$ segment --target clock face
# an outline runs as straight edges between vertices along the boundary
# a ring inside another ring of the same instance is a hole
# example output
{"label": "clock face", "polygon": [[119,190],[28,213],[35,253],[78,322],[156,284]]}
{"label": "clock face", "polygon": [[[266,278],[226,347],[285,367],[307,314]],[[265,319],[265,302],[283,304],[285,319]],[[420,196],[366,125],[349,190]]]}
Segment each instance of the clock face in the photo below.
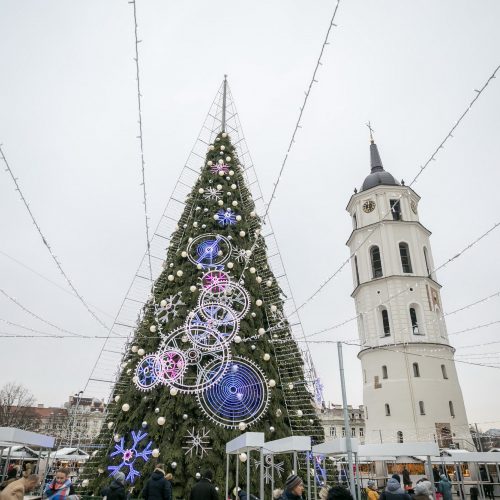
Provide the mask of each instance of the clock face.
{"label": "clock face", "polygon": [[412,200],[411,203],[411,208],[414,214],[417,214],[417,206],[416,202]]}
{"label": "clock face", "polygon": [[364,212],[368,213],[372,212],[375,208],[375,202],[372,200],[368,200],[364,202],[362,207]]}

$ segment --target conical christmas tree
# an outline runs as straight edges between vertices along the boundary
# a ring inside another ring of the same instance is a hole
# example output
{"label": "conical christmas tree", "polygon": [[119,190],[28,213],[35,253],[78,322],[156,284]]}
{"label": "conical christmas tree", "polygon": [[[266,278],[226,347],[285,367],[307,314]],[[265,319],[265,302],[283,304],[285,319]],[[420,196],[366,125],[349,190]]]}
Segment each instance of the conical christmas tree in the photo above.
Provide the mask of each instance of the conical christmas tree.
{"label": "conical christmas tree", "polygon": [[[262,234],[261,220],[245,182],[245,168],[240,162],[226,125],[226,82],[223,83],[222,118],[219,129],[208,148],[199,176],[186,199],[183,212],[170,240],[162,272],[154,284],[150,299],[144,307],[133,340],[121,365],[122,369],[109,406],[108,416],[99,439],[101,445],[88,467],[91,490],[98,493],[115,470],[123,471],[136,496],[158,462],[174,475],[174,498],[185,498],[204,467],[215,472],[214,483],[222,492],[226,481],[225,460],[225,443],[245,431],[265,432],[266,441],[297,434],[311,435],[315,441],[322,441],[323,432],[314,408],[314,397],[306,380],[303,358],[292,335],[292,329],[283,312],[283,294],[268,262],[266,242]],[[277,484],[293,469],[289,457],[283,456],[276,474]],[[252,489],[258,490],[258,477]],[[241,484],[245,483],[242,471]]]}

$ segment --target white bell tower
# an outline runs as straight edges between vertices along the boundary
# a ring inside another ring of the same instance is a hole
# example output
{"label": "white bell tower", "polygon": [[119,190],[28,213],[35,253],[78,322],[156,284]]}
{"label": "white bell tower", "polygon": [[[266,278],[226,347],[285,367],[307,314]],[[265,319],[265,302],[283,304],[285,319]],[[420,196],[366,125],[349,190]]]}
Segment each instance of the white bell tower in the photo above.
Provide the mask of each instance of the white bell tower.
{"label": "white bell tower", "polygon": [[461,390],[454,362],[454,349],[450,344],[443,315],[439,284],[433,271],[434,265],[429,238],[431,233],[419,221],[418,210],[419,197],[412,189],[397,182],[391,174],[384,170],[377,147],[372,138],[370,148],[371,172],[364,181],[361,190],[352,196],[347,207],[353,222],[353,230],[347,242],[351,253],[354,290],[352,294],[358,316],[358,328],[361,347],[358,356],[362,364],[367,443],[428,441],[435,440],[443,449],[452,446],[467,448],[473,447]]}

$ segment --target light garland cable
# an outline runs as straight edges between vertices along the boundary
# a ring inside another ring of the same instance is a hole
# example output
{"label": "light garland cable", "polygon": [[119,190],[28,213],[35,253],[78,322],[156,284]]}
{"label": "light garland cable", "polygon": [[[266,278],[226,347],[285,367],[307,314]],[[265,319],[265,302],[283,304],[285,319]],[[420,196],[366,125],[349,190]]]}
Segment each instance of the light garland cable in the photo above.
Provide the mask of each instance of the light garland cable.
{"label": "light garland cable", "polygon": [[[495,77],[500,68],[498,65],[480,90],[474,90],[477,94],[460,117],[455,123],[442,141],[423,166],[421,166],[418,173],[407,187],[411,187],[417,181],[423,172],[436,157],[439,151],[444,148],[445,143],[451,138],[453,133],[476,102],[490,83]],[[371,235],[367,235],[351,254],[348,259],[343,262],[338,269],[323,282],[318,289],[315,290],[292,314],[298,311],[313,300],[325,287],[332,280],[341,272],[350,261],[359,249],[361,248]],[[383,221],[391,212],[391,209],[382,218]],[[401,199],[402,195],[398,197]]]}
{"label": "light garland cable", "polygon": [[[452,257],[447,260],[442,264],[428,272],[430,276],[437,271],[446,267],[446,266],[460,257],[487,236],[495,229],[500,226],[500,222],[497,222],[489,229],[477,238],[468,244],[460,251]],[[306,336],[308,338],[327,332],[345,325],[357,319],[363,315],[376,310],[379,306],[379,304],[350,318],[341,322]],[[397,292],[382,302],[386,304],[403,294],[412,291],[414,287],[418,287],[421,277],[415,283],[415,284]],[[485,301],[492,297],[500,295],[500,291],[481,300],[467,305],[460,309],[453,312],[454,313]],[[443,314],[443,316],[447,316],[447,314]]]}
{"label": "light garland cable", "polygon": [[94,319],[105,329],[110,329],[91,309],[83,297],[78,291],[59,261],[52,249],[35,218],[27,201],[19,185],[18,180],[15,176],[5,155],[1,145],[0,146],[0,155],[3,161],[6,166],[6,170],[10,175],[15,185],[17,191],[32,221],[52,259],[75,295]]}
{"label": "light garland cable", "polygon": [[[8,320],[1,318],[0,317],[0,322],[2,322],[10,326],[12,326],[24,329],[33,332],[33,333],[37,333],[44,336],[47,336],[54,335],[47,332],[42,331],[34,329],[18,323],[12,322]],[[15,334],[7,334],[11,336],[14,335],[15,337]],[[83,338],[83,336],[81,337],[77,337],[79,338]]]}
{"label": "light garland cable", "polygon": [[[325,49],[329,42],[330,35],[332,28],[337,26],[334,22],[339,8],[340,0],[336,0],[336,4],[331,18],[328,27],[311,79],[308,87],[305,93],[304,100],[301,107],[299,109],[299,114],[286,152],[284,157],[275,183],[274,183],[272,192],[266,207],[264,215],[262,217],[262,224],[265,224],[272,203],[276,196],[276,192],[286,165],[288,160],[289,155],[294,144],[296,135],[301,126],[301,121],[312,90],[313,84],[319,82],[316,78],[318,70],[322,64],[322,60]],[[253,252],[257,244],[259,238],[256,238],[250,250]],[[248,261],[242,271],[241,275],[242,277],[248,265]]]}
{"label": "light garland cable", "polygon": [[[0,254],[14,262],[20,266],[41,278],[56,287],[60,290],[74,298],[75,294],[71,291],[55,282],[24,263],[1,250],[0,249]],[[112,319],[113,318],[110,314],[96,306],[94,304],[88,303],[92,308],[107,316]]]}
{"label": "light garland cable", "polygon": [[146,244],[148,260],[150,279],[151,283],[153,283],[153,278],[151,256],[150,238],[149,231],[149,223],[147,203],[147,196],[145,174],[144,144],[143,137],[142,114],[142,98],[140,82],[139,51],[138,47],[142,40],[139,40],[138,33],[137,13],[136,6],[136,0],[132,0],[128,2],[133,5],[134,30],[135,38],[135,58],[137,89],[138,117],[139,133],[138,137],[140,146],[141,170],[142,182],[141,184],[142,188],[145,226],[146,240]]}

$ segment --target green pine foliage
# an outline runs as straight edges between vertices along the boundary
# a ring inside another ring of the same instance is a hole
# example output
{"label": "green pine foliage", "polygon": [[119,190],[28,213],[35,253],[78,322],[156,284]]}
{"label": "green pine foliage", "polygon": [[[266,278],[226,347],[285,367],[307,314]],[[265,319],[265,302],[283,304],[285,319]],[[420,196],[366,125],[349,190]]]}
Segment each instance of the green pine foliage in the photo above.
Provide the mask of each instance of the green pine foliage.
{"label": "green pine foliage", "polygon": [[[163,271],[154,285],[154,299],[144,306],[133,341],[129,346],[111,402],[108,416],[98,441],[104,444],[89,463],[86,472],[90,482],[89,490],[97,494],[110,481],[107,467],[120,461],[108,458],[115,445],[113,438],[115,434],[126,437],[126,447],[131,445],[130,431],[145,430],[160,452],[158,459],[151,457],[145,465],[140,459],[135,463],[141,474],[134,484],[133,496],[139,496],[144,483],[154,469],[156,463],[162,463],[174,476],[174,498],[186,498],[195,481],[196,474],[208,467],[215,472],[214,484],[219,488],[221,499],[225,488],[226,470],[225,443],[243,432],[238,429],[227,429],[208,419],[199,406],[195,394],[171,394],[168,386],[161,385],[148,392],[138,390],[133,382],[136,366],[141,356],[133,350],[143,349],[146,354],[155,352],[160,342],[159,332],[152,333],[149,328],[156,324],[154,303],[176,295],[185,303],[178,308],[178,314],[161,327],[164,334],[183,326],[187,316],[198,304],[203,272],[184,256],[191,238],[207,233],[216,233],[230,239],[233,249],[252,251],[247,263],[234,255],[229,259],[234,265],[231,269],[225,268],[233,280],[241,282],[252,298],[250,310],[241,321],[239,335],[243,342],[230,344],[232,356],[242,356],[254,362],[264,373],[268,381],[274,379],[277,385],[269,390],[271,395],[267,409],[259,421],[247,427],[246,431],[264,432],[267,441],[292,435],[291,425],[299,425],[302,434],[314,435],[317,441],[322,440],[323,430],[313,408],[313,399],[305,386],[301,355],[291,336],[289,324],[283,319],[281,327],[276,327],[283,304],[281,298],[272,304],[264,300],[265,292],[275,292],[273,297],[280,297],[282,292],[267,262],[265,241],[261,234],[261,221],[256,213],[250,192],[245,184],[243,169],[227,134],[219,134],[207,154],[205,164],[197,181],[185,202],[185,208],[169,245]],[[186,454],[188,431],[201,431],[203,427],[208,431],[209,450],[202,457],[197,453]],[[242,218],[234,224],[222,227],[213,216],[222,208],[229,208]],[[279,456],[276,461],[285,462],[282,478],[275,474],[277,487],[292,470],[291,456]],[[217,164],[222,157],[232,171],[221,176],[212,172],[209,163]],[[303,416],[287,410],[287,399],[302,402]],[[277,349],[286,349],[288,360],[279,366],[275,358]],[[223,203],[205,196],[209,188],[217,188]],[[258,474],[252,458],[253,493],[258,491]],[[244,465],[240,470],[240,484],[246,484],[246,473]],[[232,461],[230,487],[234,487],[234,457]],[[156,422],[161,415],[167,422],[162,426]],[[127,413],[121,409],[124,403],[131,407]],[[266,353],[270,355],[270,361],[263,360]],[[264,302],[260,307],[256,303],[258,298]],[[143,430],[142,422],[147,422],[147,427]],[[265,334],[258,334],[263,327]]]}

